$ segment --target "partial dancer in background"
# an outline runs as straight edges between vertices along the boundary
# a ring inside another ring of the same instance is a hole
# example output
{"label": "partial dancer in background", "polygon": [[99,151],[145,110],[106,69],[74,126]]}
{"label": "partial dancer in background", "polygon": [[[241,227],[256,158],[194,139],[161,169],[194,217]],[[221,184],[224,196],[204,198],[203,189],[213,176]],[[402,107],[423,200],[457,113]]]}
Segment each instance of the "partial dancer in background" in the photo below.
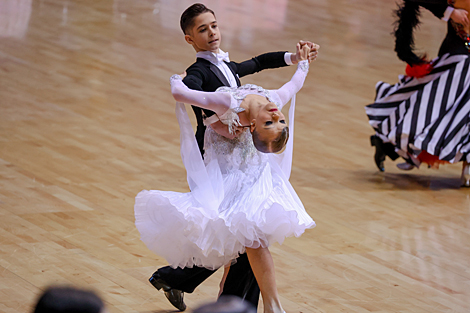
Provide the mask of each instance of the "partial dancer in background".
{"label": "partial dancer in background", "polygon": [[[190,268],[194,266],[204,267],[212,270],[222,266],[229,266],[239,255],[246,252],[262,294],[265,312],[282,313],[283,309],[280,302],[275,281],[273,260],[268,248],[274,242],[282,243],[286,237],[299,236],[307,229],[315,225],[289,182],[292,161],[295,96],[303,84],[309,68],[308,55],[311,49],[306,44],[299,50],[300,60],[297,70],[292,79],[278,90],[268,90],[251,84],[238,87],[223,87],[214,92],[204,92],[189,89],[183,82],[181,76],[175,74],[171,80],[172,92],[176,100],[213,111],[221,122],[228,126],[230,132],[240,131],[239,136],[233,139],[224,138],[208,126],[205,133],[204,161],[200,155],[198,146],[192,132],[192,127],[182,103],[177,103],[177,115],[181,132],[181,153],[188,177],[188,182],[191,191],[187,193],[154,190],[150,191],[144,190],[137,195],[135,206],[136,224],[142,239],[149,249],[166,258],[173,268]],[[278,154],[260,152],[255,147],[253,134],[257,129],[268,142],[277,141],[280,133],[288,132],[288,137],[282,137],[277,150],[286,148]],[[291,99],[289,128],[280,110]]]}
{"label": "partial dancer in background", "polygon": [[[392,85],[380,81],[376,86],[376,98],[374,103],[366,107],[369,122],[376,132],[371,138],[371,144],[376,147],[375,162],[380,171],[384,171],[384,160],[387,155],[393,160],[401,156],[407,162],[396,165],[401,169],[408,170],[419,167],[422,162],[436,168],[443,163],[463,162],[462,177],[463,186],[470,187],[470,136],[470,91],[469,52],[470,44],[468,15],[469,1],[417,1],[405,0],[396,12],[398,19],[395,30],[396,43],[395,50],[399,58],[408,63],[405,76],[400,76],[398,84]],[[418,57],[414,52],[413,30],[419,23],[420,6],[430,10],[435,16],[448,22],[448,32],[439,50],[438,57],[428,62],[424,57]]]}

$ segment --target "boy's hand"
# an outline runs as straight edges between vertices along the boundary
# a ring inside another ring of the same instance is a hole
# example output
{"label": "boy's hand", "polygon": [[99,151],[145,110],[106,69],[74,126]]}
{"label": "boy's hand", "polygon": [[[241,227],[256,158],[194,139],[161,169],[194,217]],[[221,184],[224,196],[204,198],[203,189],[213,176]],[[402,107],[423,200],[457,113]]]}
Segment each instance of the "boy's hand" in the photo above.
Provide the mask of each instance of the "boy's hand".
{"label": "boy's hand", "polygon": [[297,44],[296,50],[297,50],[296,54],[292,54],[291,59],[291,60],[293,64],[297,64],[301,59],[300,58],[300,53],[301,49],[305,46],[307,46],[310,50],[308,54],[308,59],[309,63],[313,61],[317,58],[318,54],[318,49],[319,51],[320,46],[314,43],[313,42],[300,40]]}
{"label": "boy's hand", "polygon": [[237,127],[237,128],[234,134],[231,134],[229,131],[228,126],[224,124],[223,124],[220,120],[216,122],[211,124],[210,126],[214,131],[220,135],[229,139],[233,139],[237,137],[241,134],[244,129],[243,127]]}

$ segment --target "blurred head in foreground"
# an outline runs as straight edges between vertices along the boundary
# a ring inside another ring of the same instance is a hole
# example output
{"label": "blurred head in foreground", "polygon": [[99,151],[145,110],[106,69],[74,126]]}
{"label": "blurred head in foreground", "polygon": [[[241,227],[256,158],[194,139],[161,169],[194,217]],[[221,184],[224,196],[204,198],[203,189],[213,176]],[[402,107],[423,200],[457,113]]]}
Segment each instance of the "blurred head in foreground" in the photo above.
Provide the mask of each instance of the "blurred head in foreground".
{"label": "blurred head in foreground", "polygon": [[233,296],[224,296],[219,298],[217,302],[209,303],[201,306],[194,310],[193,313],[256,313],[256,310],[251,303],[244,301],[237,297]]}
{"label": "blurred head in foreground", "polygon": [[51,286],[44,291],[38,300],[33,313],[103,313],[107,312],[104,303],[98,295],[92,291],[77,288],[68,286]]}

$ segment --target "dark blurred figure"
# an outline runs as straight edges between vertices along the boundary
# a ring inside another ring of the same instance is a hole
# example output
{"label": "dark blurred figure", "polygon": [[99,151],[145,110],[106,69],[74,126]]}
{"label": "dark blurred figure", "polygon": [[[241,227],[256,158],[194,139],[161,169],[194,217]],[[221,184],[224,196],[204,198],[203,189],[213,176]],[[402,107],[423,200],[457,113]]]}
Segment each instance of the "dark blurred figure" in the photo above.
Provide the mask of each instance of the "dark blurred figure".
{"label": "dark blurred figure", "polygon": [[67,286],[54,286],[46,289],[39,299],[34,309],[34,313],[105,313],[106,311],[104,303],[98,295],[91,291],[76,288]]}
{"label": "dark blurred figure", "polygon": [[193,313],[256,313],[257,311],[256,309],[250,302],[244,301],[240,298],[235,296],[222,296],[215,302],[203,305],[194,310]]}

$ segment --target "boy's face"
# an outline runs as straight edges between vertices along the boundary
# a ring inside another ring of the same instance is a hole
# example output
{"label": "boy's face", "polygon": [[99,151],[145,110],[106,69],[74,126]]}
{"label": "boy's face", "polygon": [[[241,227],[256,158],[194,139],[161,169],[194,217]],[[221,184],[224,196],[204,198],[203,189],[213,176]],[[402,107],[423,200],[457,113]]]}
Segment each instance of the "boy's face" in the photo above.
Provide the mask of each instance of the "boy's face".
{"label": "boy's face", "polygon": [[216,20],[213,14],[209,12],[200,14],[196,17],[194,21],[194,26],[190,30],[189,35],[185,35],[185,39],[188,43],[192,45],[197,52],[204,51],[210,51],[215,53],[219,53],[219,48],[221,36]]}

